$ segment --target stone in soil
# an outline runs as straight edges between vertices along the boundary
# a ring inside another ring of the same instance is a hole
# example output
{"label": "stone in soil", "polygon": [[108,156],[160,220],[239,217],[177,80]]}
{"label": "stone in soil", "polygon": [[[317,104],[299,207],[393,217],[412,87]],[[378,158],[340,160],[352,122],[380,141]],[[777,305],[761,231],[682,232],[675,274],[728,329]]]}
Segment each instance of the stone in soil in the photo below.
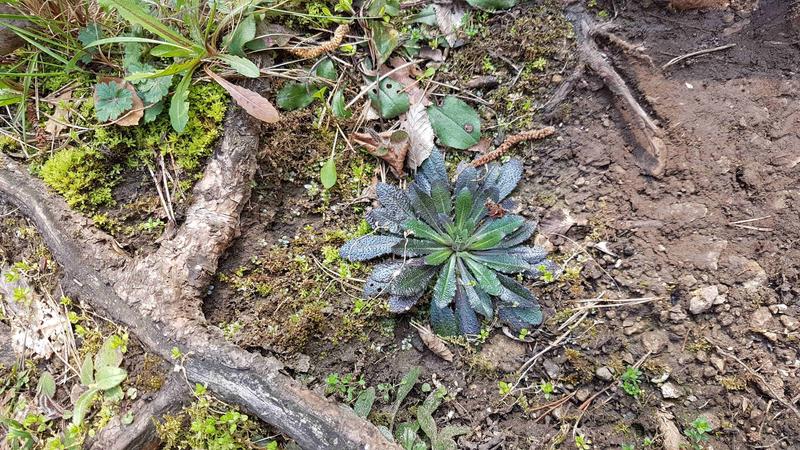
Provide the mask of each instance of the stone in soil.
{"label": "stone in soil", "polygon": [[667,332],[663,330],[653,330],[642,334],[641,339],[644,349],[653,354],[659,353],[666,348],[669,341]]}
{"label": "stone in soil", "polygon": [[676,399],[681,397],[681,394],[676,386],[670,382],[662,384],[661,389],[662,395],[664,399]]}
{"label": "stone in soil", "polygon": [[719,293],[718,287],[713,285],[694,290],[691,293],[691,297],[689,301],[689,311],[695,315],[700,314],[709,310],[715,304],[722,303],[718,301]]}
{"label": "stone in soil", "polygon": [[759,330],[763,330],[768,328],[772,320],[772,314],[768,307],[764,306],[757,309],[752,315],[750,319],[750,327]]}
{"label": "stone in soil", "polygon": [[523,343],[513,340],[501,334],[495,334],[483,348],[480,353],[482,356],[498,369],[507,373],[516,371],[524,358],[526,350]]}
{"label": "stone in soil", "polygon": [[602,380],[606,381],[610,381],[614,379],[614,375],[609,367],[604,366],[597,369],[595,375]]}

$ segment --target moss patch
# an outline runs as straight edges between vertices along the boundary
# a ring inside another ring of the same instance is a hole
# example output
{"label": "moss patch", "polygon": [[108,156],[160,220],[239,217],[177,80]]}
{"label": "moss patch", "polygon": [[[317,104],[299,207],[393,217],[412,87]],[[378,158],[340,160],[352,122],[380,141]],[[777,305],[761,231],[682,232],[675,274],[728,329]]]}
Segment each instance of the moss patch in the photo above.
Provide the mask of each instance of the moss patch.
{"label": "moss patch", "polygon": [[114,201],[111,193],[116,177],[116,170],[105,165],[103,156],[97,151],[85,148],[71,148],[60,151],[51,156],[43,165],[40,173],[46,184],[63,196],[69,206],[84,211],[90,210],[102,206],[112,205]]}

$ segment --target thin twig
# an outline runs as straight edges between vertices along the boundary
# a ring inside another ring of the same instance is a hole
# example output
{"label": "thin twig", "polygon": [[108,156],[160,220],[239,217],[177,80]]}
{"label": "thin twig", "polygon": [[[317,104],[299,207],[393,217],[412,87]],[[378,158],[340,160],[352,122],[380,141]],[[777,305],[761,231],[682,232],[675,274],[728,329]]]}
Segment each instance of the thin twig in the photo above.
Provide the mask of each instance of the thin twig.
{"label": "thin twig", "polygon": [[674,58],[662,66],[662,70],[684,60],[692,57],[710,53],[724,50],[735,47],[737,44],[734,43],[725,45],[707,49],[705,49],[685,54]]}

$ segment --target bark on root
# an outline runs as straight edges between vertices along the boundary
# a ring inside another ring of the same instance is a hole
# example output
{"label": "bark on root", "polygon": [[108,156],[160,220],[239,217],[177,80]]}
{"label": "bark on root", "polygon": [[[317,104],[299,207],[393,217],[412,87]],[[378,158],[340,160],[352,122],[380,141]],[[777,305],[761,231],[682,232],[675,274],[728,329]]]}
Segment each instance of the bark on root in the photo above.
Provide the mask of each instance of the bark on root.
{"label": "bark on root", "polygon": [[87,219],[71,211],[61,199],[52,194],[24,168],[4,156],[0,156],[0,194],[32,219],[65,274],[65,290],[77,294],[87,303],[128,327],[151,351],[169,361],[172,348],[177,346],[186,357],[183,364],[188,381],[205,384],[223,400],[241,405],[295,440],[301,447],[311,449],[371,449],[398,448],[383,437],[377,428],[349,411],[306,389],[282,372],[282,364],[274,358],[248,352],[226,341],[220,330],[207,324],[201,310],[202,297],[216,270],[220,258],[237,234],[241,211],[250,194],[250,183],[257,167],[258,125],[238,107],[232,107],[226,119],[224,137],[193,192],[194,202],[187,212],[185,221],[173,236],[163,241],[154,253],[134,258],[116,250],[111,237],[93,227]]}
{"label": "bark on root", "polygon": [[599,48],[596,41],[597,37],[603,37],[613,44],[621,46],[625,51],[633,53],[639,59],[650,60],[640,54],[637,47],[629,44],[609,32],[608,25],[597,24],[580,3],[572,3],[566,7],[566,17],[573,25],[577,41],[578,63],[574,71],[557,89],[553,96],[543,107],[545,118],[552,118],[556,107],[565,100],[585,73],[587,68],[596,74],[614,95],[616,104],[623,117],[629,125],[629,130],[637,145],[633,153],[638,165],[649,175],[658,177],[664,173],[666,156],[666,147],[662,139],[663,131],[636,99],[624,80]]}

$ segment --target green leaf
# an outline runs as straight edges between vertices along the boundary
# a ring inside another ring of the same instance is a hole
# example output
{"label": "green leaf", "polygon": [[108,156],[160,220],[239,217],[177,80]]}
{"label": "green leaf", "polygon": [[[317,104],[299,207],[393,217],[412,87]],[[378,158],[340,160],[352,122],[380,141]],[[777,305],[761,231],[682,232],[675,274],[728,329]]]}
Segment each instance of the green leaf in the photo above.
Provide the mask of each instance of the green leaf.
{"label": "green leaf", "polygon": [[159,18],[155,17],[146,11],[134,0],[100,0],[99,3],[103,7],[116,9],[117,13],[133,25],[138,25],[172,43],[188,47],[192,47],[193,42],[179,33],[179,32],[164,24]]}
{"label": "green leaf", "polygon": [[80,425],[83,421],[96,396],[99,391],[96,387],[92,387],[81,395],[76,402],[73,410],[72,421],[73,425]]}
{"label": "green leaf", "polygon": [[325,189],[331,189],[335,184],[337,179],[337,175],[335,161],[333,154],[323,165],[320,172],[320,177],[322,184]]}
{"label": "green leaf", "polygon": [[375,86],[369,90],[368,95],[374,108],[378,111],[382,118],[389,119],[394,118],[408,111],[410,106],[408,93],[403,92],[404,86],[388,77],[383,79]]}
{"label": "green leaf", "polygon": [[464,188],[456,195],[455,208],[455,226],[460,229],[464,229],[468,219],[470,211],[471,211],[473,202],[473,194],[468,188]]}
{"label": "green leaf", "polygon": [[80,372],[80,381],[83,386],[88,386],[94,383],[94,366],[92,358],[90,355],[87,355],[84,360]]}
{"label": "green leaf", "polygon": [[352,111],[348,110],[345,105],[344,96],[342,90],[336,90],[333,95],[331,102],[331,108],[333,113],[335,117],[340,118],[348,118],[352,115]]}
{"label": "green leaf", "polygon": [[507,273],[520,273],[525,272],[531,269],[531,265],[518,256],[505,253],[474,252],[470,253],[473,259],[495,270]]}
{"label": "green leaf", "polygon": [[93,22],[87,24],[85,28],[81,29],[78,35],[78,40],[85,46],[83,47],[88,47],[91,42],[96,41],[102,39],[103,34],[100,24]]}
{"label": "green leaf", "polygon": [[468,246],[468,250],[487,250],[494,247],[500,243],[502,239],[522,226],[525,221],[523,217],[514,215],[507,215],[501,218],[493,220],[481,227],[469,241]]}
{"label": "green leaf", "polygon": [[192,50],[170,44],[163,43],[151,48],[149,52],[151,56],[162,58],[183,58],[192,56],[195,54]]}
{"label": "green leaf", "polygon": [[311,86],[305,83],[290,82],[282,87],[277,96],[277,105],[282,109],[290,111],[300,109],[305,107],[312,103],[315,99]]}
{"label": "green leaf", "polygon": [[374,17],[381,17],[385,15],[390,16],[397,16],[400,11],[400,0],[374,0],[367,11],[368,15]]}
{"label": "green leaf", "polygon": [[137,92],[142,100],[148,105],[156,103],[163,99],[168,93],[172,83],[173,76],[170,75],[162,77],[145,79],[135,82]]}
{"label": "green leaf", "polygon": [[194,60],[172,64],[162,70],[150,73],[133,73],[124,78],[127,81],[134,82],[146,79],[155,78],[173,75],[191,70],[198,64],[200,60],[196,59]]}
{"label": "green leaf", "polygon": [[487,293],[491,295],[498,296],[502,292],[503,288],[497,276],[493,271],[482,264],[472,259],[468,254],[463,259],[469,268],[481,288]]}
{"label": "green leaf", "polygon": [[260,76],[260,70],[256,64],[249,60],[243,57],[224,54],[218,54],[217,58],[225,62],[233,69],[245,77],[256,78]]}
{"label": "green leaf", "polygon": [[129,425],[133,423],[134,419],[134,415],[133,411],[129,411],[124,415],[122,416],[120,420],[121,424],[125,425]]}
{"label": "green leaf", "polygon": [[436,10],[435,6],[431,4],[427,6],[418,12],[407,17],[407,21],[414,23],[422,23],[431,26],[437,26],[438,24],[436,14]]}
{"label": "green leaf", "polygon": [[95,387],[101,390],[106,390],[114,388],[123,382],[127,376],[127,372],[122,368],[111,366],[104,366],[97,369],[95,375]]}
{"label": "green leaf", "polygon": [[400,34],[392,25],[383,22],[371,21],[372,38],[378,54],[378,66],[383,65],[389,58],[392,53],[398,46]]}
{"label": "green leaf", "polygon": [[53,376],[49,371],[44,371],[40,376],[37,385],[37,392],[41,395],[43,395],[49,399],[51,399],[55,396],[56,386],[55,381]]}
{"label": "green leaf", "polygon": [[480,127],[480,119],[477,112],[462,100],[452,96],[447,96],[441,106],[431,105],[427,109],[432,128],[443,145],[458,149],[467,149],[475,145],[479,142],[481,134]]}
{"label": "green leaf", "polygon": [[110,81],[106,83],[97,83],[95,90],[95,112],[97,119],[101,122],[105,122],[119,118],[122,114],[129,110],[133,107],[133,102],[132,93],[125,88],[122,84],[114,81]]}
{"label": "green leaf", "polygon": [[507,9],[511,8],[517,4],[517,0],[466,0],[470,5],[477,8],[488,11],[494,11]]}
{"label": "green leaf", "polygon": [[389,287],[389,292],[396,295],[409,296],[417,294],[424,291],[427,287],[430,280],[434,275],[436,271],[436,267],[432,266],[414,266],[404,268],[392,281]]}
{"label": "green leaf", "polygon": [[411,391],[417,382],[422,369],[417,366],[413,366],[409,371],[401,380],[397,390],[396,397],[392,411],[390,422],[390,427],[404,400]]}
{"label": "green leaf", "polygon": [[451,255],[446,264],[442,266],[438,279],[434,287],[433,300],[437,305],[438,307],[443,308],[450,304],[456,292],[456,279],[455,270],[457,257],[455,255]]}
{"label": "green leaf", "polygon": [[332,81],[336,81],[338,77],[337,71],[335,66],[333,62],[330,58],[325,58],[317,64],[312,74],[317,77],[324,78]]}
{"label": "green leaf", "polygon": [[425,263],[429,265],[438,265],[444,263],[452,255],[453,251],[449,248],[442,248],[434,252],[425,257]]}
{"label": "green leaf", "polygon": [[115,344],[115,340],[111,338],[107,338],[104,342],[100,349],[95,356],[94,361],[94,366],[96,371],[104,367],[119,367],[123,359],[123,354],[120,348]]}
{"label": "green leaf", "polygon": [[159,101],[154,103],[146,108],[144,112],[144,122],[149,123],[153,121],[163,112],[164,108],[164,101]]}
{"label": "green leaf", "polygon": [[431,196],[437,213],[448,215],[451,213],[452,205],[452,198],[449,189],[445,183],[435,183],[431,188]]}
{"label": "green leaf", "polygon": [[447,246],[451,244],[451,242],[449,238],[437,232],[423,221],[418,219],[413,219],[405,222],[404,227],[405,228],[419,238],[436,242],[442,245]]}
{"label": "green leaf", "polygon": [[241,21],[230,35],[226,37],[227,47],[227,52],[233,55],[244,56],[243,48],[246,43],[253,40],[255,38],[256,30],[255,15],[249,14]]}
{"label": "green leaf", "polygon": [[169,111],[170,121],[173,129],[179,133],[184,130],[188,122],[189,107],[188,92],[192,77],[196,64],[186,72],[177,87],[171,99]]}
{"label": "green leaf", "polygon": [[[84,46],[88,48],[94,47],[106,44],[119,43],[129,44],[130,43],[144,43],[155,44],[159,47],[163,48],[178,49],[190,54],[194,53],[189,48],[169,42],[154,39],[131,36],[119,36],[117,37],[105,38],[92,41]],[[155,57],[160,55],[153,54],[151,49],[151,53]]]}
{"label": "green leaf", "polygon": [[353,408],[356,415],[362,418],[367,418],[372,408],[376,395],[374,387],[370,387],[362,392],[357,398]]}

